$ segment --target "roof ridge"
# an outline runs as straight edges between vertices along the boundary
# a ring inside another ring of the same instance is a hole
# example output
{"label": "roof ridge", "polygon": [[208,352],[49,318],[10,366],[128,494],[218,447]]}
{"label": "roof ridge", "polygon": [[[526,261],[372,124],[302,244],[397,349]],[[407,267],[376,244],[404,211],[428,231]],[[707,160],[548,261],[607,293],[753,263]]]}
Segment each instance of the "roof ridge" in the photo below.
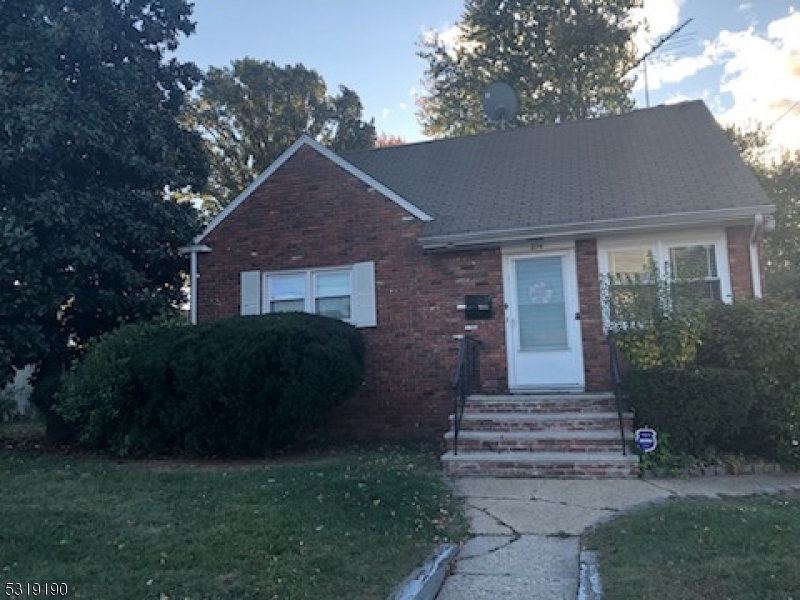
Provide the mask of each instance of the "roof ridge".
{"label": "roof ridge", "polygon": [[381,153],[406,149],[418,148],[425,145],[451,143],[456,143],[483,137],[484,138],[525,133],[529,133],[533,130],[541,130],[553,128],[573,128],[577,126],[586,126],[590,124],[606,123],[612,120],[627,118],[643,118],[645,113],[651,113],[657,111],[670,110],[691,105],[701,105],[707,110],[709,109],[701,98],[673,103],[635,109],[624,113],[606,114],[591,118],[573,120],[563,122],[526,124],[503,130],[485,131],[459,136],[429,139],[397,145],[342,152],[339,155],[346,159],[365,155],[371,153]]}

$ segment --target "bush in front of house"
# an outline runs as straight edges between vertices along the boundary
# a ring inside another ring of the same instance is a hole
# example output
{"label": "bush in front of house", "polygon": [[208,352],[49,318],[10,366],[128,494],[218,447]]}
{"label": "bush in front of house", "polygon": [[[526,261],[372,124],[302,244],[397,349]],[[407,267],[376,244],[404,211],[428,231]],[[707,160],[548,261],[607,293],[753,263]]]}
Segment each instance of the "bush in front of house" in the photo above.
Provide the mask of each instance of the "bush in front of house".
{"label": "bush in front of house", "polygon": [[181,431],[179,446],[189,452],[206,455],[215,454],[254,455],[285,446],[322,424],[329,411],[354,394],[363,381],[365,351],[360,332],[354,327],[336,319],[301,313],[286,313],[255,317],[240,317],[190,328],[184,337],[173,368],[175,396],[189,400],[184,410],[170,415],[169,421]]}
{"label": "bush in front of house", "polygon": [[141,378],[147,375],[132,368],[131,362],[138,356],[146,352],[158,353],[164,350],[155,340],[167,332],[171,336],[180,336],[180,327],[175,321],[147,321],[124,325],[91,341],[87,345],[83,358],[75,363],[70,371],[60,378],[58,390],[50,395],[55,398],[54,410],[73,430],[80,444],[93,450],[111,450],[120,455],[127,455],[138,444],[135,440],[136,430],[145,419],[136,411],[141,400],[138,393]]}
{"label": "bush in front of house", "polygon": [[[179,451],[204,456],[252,456],[285,446],[322,424],[329,411],[352,395],[362,383],[365,351],[359,330],[341,321],[302,313],[289,313],[261,316],[239,317],[191,327],[150,331],[123,348],[115,336],[137,338],[123,328],[98,342],[67,376],[58,401],[58,412],[78,426],[80,439],[87,446],[125,456]],[[103,355],[110,353],[116,359],[109,364],[117,373],[107,373],[102,370]]]}
{"label": "bush in front of house", "polygon": [[623,384],[629,396],[631,407],[634,411],[637,426],[649,426],[669,436],[672,451],[688,453],[698,456],[713,448],[731,451],[736,448],[754,401],[753,389],[750,374],[745,371],[710,367],[679,369],[657,367],[648,369],[631,369],[625,375]]}
{"label": "bush in front of house", "polygon": [[746,426],[741,437],[742,451],[759,455],[771,460],[800,465],[800,305],[786,303],[748,300],[714,307],[709,313],[698,356],[698,364],[746,370],[752,375],[755,400]]}

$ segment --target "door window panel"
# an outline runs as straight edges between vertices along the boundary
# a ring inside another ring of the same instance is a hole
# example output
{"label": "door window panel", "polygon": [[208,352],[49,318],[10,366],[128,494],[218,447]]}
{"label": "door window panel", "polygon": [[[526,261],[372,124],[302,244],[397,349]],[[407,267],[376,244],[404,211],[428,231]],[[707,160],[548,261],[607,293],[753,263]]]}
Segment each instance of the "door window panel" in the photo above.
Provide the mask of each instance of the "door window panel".
{"label": "door window panel", "polygon": [[564,289],[562,258],[558,256],[515,260],[515,273],[517,286],[518,326],[520,351],[526,352],[568,350],[566,320],[566,307]]}

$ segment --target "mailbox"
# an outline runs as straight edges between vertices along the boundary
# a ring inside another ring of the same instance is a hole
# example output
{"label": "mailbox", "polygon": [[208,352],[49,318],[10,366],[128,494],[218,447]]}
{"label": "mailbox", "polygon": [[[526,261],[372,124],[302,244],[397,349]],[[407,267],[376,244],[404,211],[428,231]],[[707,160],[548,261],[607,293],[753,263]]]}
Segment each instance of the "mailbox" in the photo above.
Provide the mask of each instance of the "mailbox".
{"label": "mailbox", "polygon": [[490,295],[465,295],[465,318],[474,320],[489,319],[492,317],[492,301]]}

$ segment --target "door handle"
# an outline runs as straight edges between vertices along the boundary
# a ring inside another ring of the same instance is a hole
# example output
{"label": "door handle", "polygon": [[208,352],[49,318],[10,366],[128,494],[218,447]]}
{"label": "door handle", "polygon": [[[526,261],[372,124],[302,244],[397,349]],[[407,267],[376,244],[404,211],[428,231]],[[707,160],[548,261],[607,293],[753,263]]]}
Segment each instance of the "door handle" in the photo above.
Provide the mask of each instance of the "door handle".
{"label": "door handle", "polygon": [[576,312],[575,315],[575,320],[580,320],[581,316],[580,318],[580,312]]}

